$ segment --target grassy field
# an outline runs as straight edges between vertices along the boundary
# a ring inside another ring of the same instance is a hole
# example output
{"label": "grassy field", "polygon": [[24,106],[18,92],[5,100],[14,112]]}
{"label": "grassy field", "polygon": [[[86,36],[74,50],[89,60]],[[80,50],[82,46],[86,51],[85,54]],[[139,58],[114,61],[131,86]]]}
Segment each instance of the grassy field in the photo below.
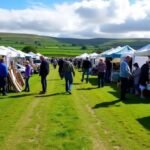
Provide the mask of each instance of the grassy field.
{"label": "grassy field", "polygon": [[40,95],[38,94],[41,89],[40,78],[38,75],[33,75],[30,80],[31,84],[31,92],[29,93],[21,92],[23,93],[9,93],[9,95],[5,97],[0,96],[0,149],[3,150],[73,150],[104,150],[102,149],[111,150],[150,150],[150,100],[142,100],[129,94],[130,101],[122,102],[118,100],[118,90],[115,85],[107,85],[103,88],[97,89],[96,82],[96,77],[91,77],[88,84],[80,82],[81,76],[80,72],[76,71],[76,76],[74,82],[72,95],[64,94],[64,80],[60,80],[58,76],[58,71],[51,68],[51,71],[48,77],[48,91],[46,95]]}
{"label": "grassy field", "polygon": [[86,45],[86,49],[84,51],[82,48],[82,44],[80,45],[73,45],[70,43],[65,43],[57,40],[57,39],[49,37],[43,36],[34,35],[18,34],[12,34],[0,33],[0,47],[1,45],[5,46],[9,46],[15,48],[19,50],[21,50],[26,46],[31,46],[36,47],[37,52],[47,56],[66,57],[72,57],[77,56],[84,53],[89,53],[93,52],[94,48],[94,46]]}
{"label": "grassy field", "polygon": [[[103,38],[91,39],[83,39],[63,38],[57,38],[45,36],[36,35],[24,34],[18,34],[4,33],[0,33],[0,45],[13,47],[19,50],[21,50],[26,46],[32,46],[36,48],[37,52],[42,53],[40,54],[46,55],[52,57],[52,56],[61,57],[72,57],[77,56],[84,53],[89,53],[96,52],[100,53],[111,48],[114,48],[118,46],[123,46],[128,45],[137,50],[138,49],[150,43],[150,39],[107,39]],[[87,48],[83,49],[83,46]]]}

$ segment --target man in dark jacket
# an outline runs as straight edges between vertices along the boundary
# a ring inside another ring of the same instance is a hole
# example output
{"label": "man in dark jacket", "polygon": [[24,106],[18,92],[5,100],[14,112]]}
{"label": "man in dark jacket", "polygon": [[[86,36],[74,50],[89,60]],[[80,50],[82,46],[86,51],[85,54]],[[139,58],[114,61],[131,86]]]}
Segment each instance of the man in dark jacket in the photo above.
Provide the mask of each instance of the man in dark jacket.
{"label": "man in dark jacket", "polygon": [[58,68],[60,78],[63,79],[63,66],[64,60],[63,59],[59,59],[58,63],[59,67],[59,70]]}
{"label": "man in dark jacket", "polygon": [[83,72],[81,81],[83,82],[84,80],[84,75],[86,74],[87,75],[86,79],[86,83],[88,83],[89,79],[89,75],[91,66],[92,66],[90,60],[89,62],[88,58],[87,56],[86,60],[83,61],[82,68]]}
{"label": "man in dark jacket", "polygon": [[149,71],[150,61],[147,61],[141,68],[141,72],[139,82],[141,92],[141,96],[140,96],[143,100],[145,98],[143,92],[146,88],[147,85],[149,81]]}
{"label": "man in dark jacket", "polygon": [[6,65],[5,63],[4,65],[4,59],[1,55],[0,58],[0,90],[2,87],[2,92],[3,96],[7,95],[6,91],[7,79],[8,73],[8,69]]}
{"label": "man in dark jacket", "polygon": [[42,90],[40,93],[41,94],[45,94],[47,90],[47,82],[46,78],[49,73],[49,63],[45,60],[44,56],[41,56],[40,58],[41,62],[40,69],[40,74],[41,78]]}
{"label": "man in dark jacket", "polygon": [[109,83],[111,82],[111,77],[112,67],[112,63],[110,59],[108,58],[106,58],[106,67],[105,80],[108,84]]}

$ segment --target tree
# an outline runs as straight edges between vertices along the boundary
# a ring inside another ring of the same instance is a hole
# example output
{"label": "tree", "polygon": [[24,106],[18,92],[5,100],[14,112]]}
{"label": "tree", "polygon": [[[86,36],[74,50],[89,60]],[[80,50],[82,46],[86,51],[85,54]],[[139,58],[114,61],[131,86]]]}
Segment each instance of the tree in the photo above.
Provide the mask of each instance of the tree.
{"label": "tree", "polygon": [[72,47],[77,46],[77,45],[73,43],[72,46]]}
{"label": "tree", "polygon": [[26,46],[21,50],[26,53],[30,52],[37,53],[37,51],[35,47],[31,46]]}
{"label": "tree", "polygon": [[86,46],[82,46],[81,49],[82,50],[86,50],[88,48]]}

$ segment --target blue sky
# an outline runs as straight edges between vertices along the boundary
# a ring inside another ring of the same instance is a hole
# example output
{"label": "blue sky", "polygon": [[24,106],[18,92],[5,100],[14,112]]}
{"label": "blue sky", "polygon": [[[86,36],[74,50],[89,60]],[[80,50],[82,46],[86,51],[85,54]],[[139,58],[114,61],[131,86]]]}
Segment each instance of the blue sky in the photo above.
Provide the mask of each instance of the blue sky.
{"label": "blue sky", "polygon": [[78,1],[76,0],[1,0],[0,3],[0,8],[11,9],[22,9],[32,6],[30,5],[41,3],[47,6],[52,6],[53,4],[67,2],[72,3],[70,2]]}
{"label": "blue sky", "polygon": [[[45,35],[59,37],[89,38],[95,38],[99,37],[108,38],[138,38],[150,38],[150,4],[150,0],[0,0],[0,32],[20,33],[35,34]],[[54,4],[57,4],[57,6],[53,7]],[[66,5],[62,5],[65,1]],[[33,7],[37,5],[39,7]],[[78,1],[78,3],[75,2]]]}
{"label": "blue sky", "polygon": [[[0,3],[0,8],[11,9],[22,9],[32,6],[34,4],[42,3],[43,4],[47,6],[52,6],[54,4],[66,2],[72,3],[70,2],[81,1],[79,0],[1,0]],[[130,0],[131,3],[133,3],[137,0]]]}

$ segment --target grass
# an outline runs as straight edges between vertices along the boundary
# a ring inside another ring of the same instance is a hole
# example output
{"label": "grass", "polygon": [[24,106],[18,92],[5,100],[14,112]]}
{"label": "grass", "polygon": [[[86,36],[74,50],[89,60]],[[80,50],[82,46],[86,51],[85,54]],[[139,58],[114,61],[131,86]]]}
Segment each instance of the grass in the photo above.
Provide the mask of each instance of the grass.
{"label": "grass", "polygon": [[31,93],[11,93],[6,97],[0,96],[0,149],[3,150],[9,149],[14,150],[24,150],[28,149],[47,150],[51,149],[54,150],[100,150],[106,149],[111,150],[115,149],[128,150],[146,150],[150,149],[150,109],[149,100],[140,100],[139,98],[129,95],[130,100],[124,102],[118,101],[118,90],[115,85],[106,85],[104,88],[96,89],[96,77],[91,77],[89,84],[79,82],[82,74],[77,71],[73,87],[73,94],[71,95],[64,93],[64,81],[59,79],[58,75],[58,71],[51,68],[51,72],[48,78],[48,93],[45,95],[40,95],[38,94],[41,88],[40,77],[36,75],[33,75],[30,80],[31,84]]}
{"label": "grass", "polygon": [[43,36],[34,35],[16,34],[12,34],[0,33],[0,45],[6,46],[10,46],[19,50],[21,50],[26,46],[30,45],[36,47],[37,52],[47,56],[65,57],[72,57],[77,56],[84,53],[89,53],[93,52],[94,48],[94,46],[86,45],[87,49],[86,50],[82,50],[81,48],[82,46],[81,44],[77,45],[73,45],[68,43],[61,42],[54,38]]}

